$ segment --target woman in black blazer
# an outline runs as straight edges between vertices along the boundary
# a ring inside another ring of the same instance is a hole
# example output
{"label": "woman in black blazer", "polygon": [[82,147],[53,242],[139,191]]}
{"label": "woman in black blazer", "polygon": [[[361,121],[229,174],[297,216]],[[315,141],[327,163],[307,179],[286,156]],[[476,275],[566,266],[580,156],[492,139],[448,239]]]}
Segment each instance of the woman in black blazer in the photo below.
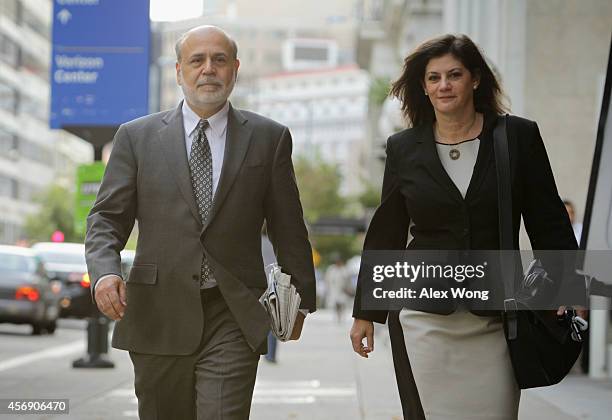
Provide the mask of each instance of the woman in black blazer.
{"label": "woman in black blazer", "polygon": [[[497,187],[492,132],[498,116],[505,112],[499,83],[477,47],[467,36],[445,35],[423,43],[406,58],[402,75],[393,85],[391,93],[401,100],[403,113],[412,127],[391,136],[387,142],[387,154],[380,206],[373,217],[365,239],[364,250],[434,249],[438,250],[499,249]],[[373,322],[385,323],[388,317],[396,376],[405,417],[435,419],[513,419],[517,417],[520,392],[515,380],[507,349],[500,315],[451,309],[447,315],[410,310],[394,311],[370,310],[362,308],[361,295],[363,280],[360,276],[354,303],[351,339],[355,352],[366,358],[374,348]],[[508,118],[508,136],[512,178],[513,212],[513,239],[517,250],[521,215],[533,249],[576,249],[577,245],[563,203],[559,197],[547,155],[536,122],[514,116]],[[413,237],[408,245],[408,231]]]}

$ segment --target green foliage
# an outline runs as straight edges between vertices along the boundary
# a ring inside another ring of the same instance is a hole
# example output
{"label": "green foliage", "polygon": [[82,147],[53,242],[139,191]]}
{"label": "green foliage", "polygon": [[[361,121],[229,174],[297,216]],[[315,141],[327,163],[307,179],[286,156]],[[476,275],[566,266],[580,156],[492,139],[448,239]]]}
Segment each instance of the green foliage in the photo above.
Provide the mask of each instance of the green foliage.
{"label": "green foliage", "polygon": [[370,86],[369,95],[370,102],[375,105],[382,106],[382,105],[389,94],[391,86],[390,85],[391,81],[387,78],[382,77],[378,77],[373,79]]}
{"label": "green foliage", "polygon": [[345,260],[347,260],[353,256],[361,252],[362,243],[362,239],[360,235],[315,235],[312,237],[313,245],[321,255],[321,266],[325,267],[333,263],[331,256],[335,254],[340,255]]}
{"label": "green foliage", "polygon": [[[317,156],[313,157],[300,156],[295,159],[295,172],[306,221],[310,224],[316,223],[320,217],[337,217],[346,216],[350,203],[348,199],[340,195],[339,190],[342,178],[337,165],[326,162]],[[331,254],[340,254],[345,260],[360,252],[361,243],[359,235],[328,235],[312,234],[310,238],[313,246],[321,256],[321,266],[329,265]]]}
{"label": "green foliage", "polygon": [[305,218],[308,223],[313,223],[323,216],[338,216],[343,214],[346,204],[346,199],[339,194],[339,189],[341,181],[341,176],[336,165],[325,162],[319,157],[311,158],[302,156],[295,159],[295,170],[297,182],[304,211]]}
{"label": "green foliage", "polygon": [[52,233],[57,230],[63,232],[65,237],[65,242],[84,242],[84,237],[75,231],[74,220],[74,194],[65,188],[58,185],[52,185],[33,198],[34,203],[39,204],[40,208],[38,212],[30,215],[26,219],[24,229],[28,240],[32,242],[41,241],[50,241]]}
{"label": "green foliage", "polygon": [[381,195],[380,188],[375,187],[371,184],[367,183],[366,187],[362,193],[357,197],[357,200],[361,205],[364,209],[372,209],[377,207],[380,203],[380,193]]}

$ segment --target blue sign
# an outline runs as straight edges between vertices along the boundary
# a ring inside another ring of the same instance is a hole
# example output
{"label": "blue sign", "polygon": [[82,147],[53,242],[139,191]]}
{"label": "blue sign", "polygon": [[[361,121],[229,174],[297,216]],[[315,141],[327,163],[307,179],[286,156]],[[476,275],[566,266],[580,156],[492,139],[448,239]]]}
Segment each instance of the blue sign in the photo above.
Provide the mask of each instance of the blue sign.
{"label": "blue sign", "polygon": [[115,126],[148,113],[149,61],[150,28],[149,11],[149,0],[53,0],[53,20],[52,43],[50,128],[61,128],[65,126]]}

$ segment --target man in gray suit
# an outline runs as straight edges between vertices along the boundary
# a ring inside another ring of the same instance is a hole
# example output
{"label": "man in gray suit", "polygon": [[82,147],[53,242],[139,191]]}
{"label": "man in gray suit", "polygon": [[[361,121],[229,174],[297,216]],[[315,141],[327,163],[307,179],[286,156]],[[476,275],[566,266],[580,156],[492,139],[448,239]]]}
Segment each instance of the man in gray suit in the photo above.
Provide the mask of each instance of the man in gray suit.
{"label": "man in gray suit", "polygon": [[[239,66],[236,43],[222,30],[211,26],[200,26],[185,33],[176,44],[178,82],[186,99],[174,110],[151,115],[123,124],[118,131],[96,202],[88,218],[86,253],[97,308],[116,322],[112,347],[129,350],[134,367],[140,419],[248,419],[259,356],[265,352],[269,320],[258,299],[266,288],[261,249],[260,230],[265,219],[282,270],[291,275],[303,300],[294,336],[299,337],[304,314],[315,311],[314,273],[311,253],[291,159],[291,137],[288,128],[254,113],[234,109],[227,99],[233,89]],[[121,279],[120,254],[137,219],[139,235],[134,263],[128,279]]]}

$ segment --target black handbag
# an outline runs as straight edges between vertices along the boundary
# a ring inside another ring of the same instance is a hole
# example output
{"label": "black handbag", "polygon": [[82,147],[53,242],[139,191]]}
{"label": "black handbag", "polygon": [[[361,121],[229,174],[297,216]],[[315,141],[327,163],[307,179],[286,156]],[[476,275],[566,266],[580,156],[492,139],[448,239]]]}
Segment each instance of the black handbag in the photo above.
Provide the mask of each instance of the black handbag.
{"label": "black handbag", "polygon": [[[503,317],[505,335],[517,384],[522,389],[552,385],[561,381],[571,369],[578,357],[583,345],[571,338],[571,323],[565,318],[559,322],[555,310],[531,310],[525,299],[521,298],[527,288],[537,292],[537,287],[533,287],[534,281],[539,280],[545,282],[548,278],[547,274],[537,261],[531,263],[521,282],[519,293],[515,293],[515,285],[517,269],[517,261],[506,257],[500,260],[505,295]],[[497,178],[500,243],[500,250],[514,250],[512,236],[512,194],[510,164],[507,133],[507,115],[499,117],[494,132],[494,148]]]}

